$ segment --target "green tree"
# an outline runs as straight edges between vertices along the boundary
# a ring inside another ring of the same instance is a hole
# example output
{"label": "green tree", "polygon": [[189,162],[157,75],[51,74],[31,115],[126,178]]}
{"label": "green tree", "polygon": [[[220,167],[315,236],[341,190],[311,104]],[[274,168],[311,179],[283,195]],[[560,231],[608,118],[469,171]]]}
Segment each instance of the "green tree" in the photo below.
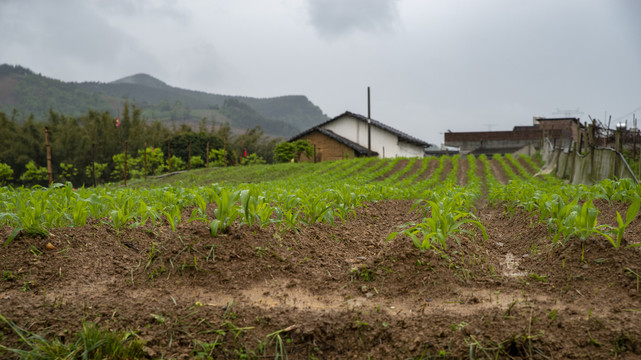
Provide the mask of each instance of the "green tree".
{"label": "green tree", "polygon": [[9,184],[9,183],[13,178],[13,171],[9,165],[2,163],[0,163],[0,186],[4,186]]}
{"label": "green tree", "polygon": [[61,174],[59,177],[60,182],[63,182],[72,181],[72,179],[78,175],[78,170],[72,165],[74,164],[67,164],[63,162],[60,163]]}
{"label": "green tree", "polygon": [[[114,180],[120,180],[124,179],[124,172],[125,156],[124,152],[113,156],[114,169],[111,173],[111,178]],[[139,158],[135,158],[128,154],[127,155],[127,179],[141,177],[142,173],[139,168]]]}
{"label": "green tree", "polygon": [[148,147],[143,150],[138,150],[138,158],[137,160],[144,174],[145,170],[146,165],[146,175],[153,174],[158,175],[163,171],[164,159],[164,155],[161,149],[157,147]]}
{"label": "green tree", "polygon": [[172,172],[174,171],[178,171],[186,169],[187,166],[185,161],[181,158],[177,156],[172,156],[170,162],[171,160],[171,166]]}
{"label": "green tree", "polygon": [[108,165],[107,163],[98,163],[94,162],[92,167],[92,164],[87,165],[85,168],[85,175],[88,180],[89,178],[89,182],[93,183],[93,174],[95,171],[95,177],[97,182],[101,182],[102,178],[106,172],[107,171],[105,171]]}
{"label": "green tree", "polygon": [[277,162],[281,162],[298,161],[301,155],[301,154],[305,153],[307,157],[311,158],[313,155],[313,148],[308,140],[301,140],[303,139],[290,142],[282,142],[277,145],[274,150],[274,158]]}
{"label": "green tree", "polygon": [[246,157],[242,158],[241,161],[241,165],[257,165],[264,164],[266,163],[264,159],[256,154],[257,153],[253,153]]}
{"label": "green tree", "polygon": [[46,185],[48,178],[48,172],[46,168],[37,166],[33,160],[25,165],[26,170],[19,179],[30,185],[36,185],[34,184],[42,185]]}
{"label": "green tree", "polygon": [[191,159],[191,167],[192,169],[197,168],[204,167],[205,163],[201,156],[192,156]]}
{"label": "green tree", "polygon": [[209,158],[209,166],[212,167],[224,167],[228,165],[227,155],[227,151],[224,149],[213,149],[210,151]]}

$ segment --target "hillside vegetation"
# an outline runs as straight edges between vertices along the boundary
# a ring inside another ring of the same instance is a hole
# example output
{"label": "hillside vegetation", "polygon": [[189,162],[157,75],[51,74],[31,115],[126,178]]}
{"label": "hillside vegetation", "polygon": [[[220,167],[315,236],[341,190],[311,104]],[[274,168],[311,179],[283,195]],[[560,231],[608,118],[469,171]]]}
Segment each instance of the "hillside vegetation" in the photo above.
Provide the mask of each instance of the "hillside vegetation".
{"label": "hillside vegetation", "polygon": [[4,64],[0,66],[0,111],[9,114],[16,112],[27,118],[31,113],[36,121],[41,121],[47,118],[50,110],[72,116],[78,116],[90,110],[101,112],[107,111],[114,115],[127,102],[138,107],[146,118],[163,122],[196,124],[202,119],[203,111],[207,111],[206,120],[221,123],[228,120],[232,129],[239,131],[259,126],[268,134],[273,136],[288,137],[328,119],[319,108],[302,95],[277,97],[261,99],[248,97],[213,94],[173,87],[151,76],[144,74],[132,75],[109,83],[91,82],[72,83],[48,78],[23,67]]}

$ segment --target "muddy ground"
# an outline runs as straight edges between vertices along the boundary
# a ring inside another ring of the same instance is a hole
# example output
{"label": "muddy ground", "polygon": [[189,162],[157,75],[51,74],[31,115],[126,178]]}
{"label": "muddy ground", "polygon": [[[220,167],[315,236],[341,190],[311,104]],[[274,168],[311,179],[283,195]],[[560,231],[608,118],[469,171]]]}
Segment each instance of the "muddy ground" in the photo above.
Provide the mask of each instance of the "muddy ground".
{"label": "muddy ground", "polygon": [[[144,341],[146,358],[193,358],[207,354],[214,358],[275,358],[275,345],[280,337],[289,359],[421,359],[436,358],[641,359],[641,298],[640,294],[641,252],[636,248],[614,250],[603,237],[569,241],[565,246],[552,247],[547,227],[528,214],[479,203],[477,212],[489,235],[485,242],[481,236],[459,236],[460,245],[452,238],[446,253],[418,250],[404,235],[387,242],[386,237],[400,226],[420,216],[410,211],[412,201],[384,201],[360,207],[348,222],[301,227],[298,231],[283,231],[276,226],[234,228],[227,234],[212,238],[205,222],[182,223],[174,233],[168,226],[116,230],[98,220],[82,228],[53,229],[50,238],[17,237],[9,246],[0,248],[0,314],[26,330],[51,338],[68,339],[88,321],[108,330],[133,330]],[[616,224],[616,209],[623,213],[627,206],[598,201],[600,223]],[[18,337],[6,324],[0,324],[0,344],[11,347],[22,347]],[[641,223],[635,219],[624,236],[630,242],[639,241]],[[0,240],[6,239],[11,229],[5,228],[0,231]],[[0,359],[13,356],[0,351]]]}

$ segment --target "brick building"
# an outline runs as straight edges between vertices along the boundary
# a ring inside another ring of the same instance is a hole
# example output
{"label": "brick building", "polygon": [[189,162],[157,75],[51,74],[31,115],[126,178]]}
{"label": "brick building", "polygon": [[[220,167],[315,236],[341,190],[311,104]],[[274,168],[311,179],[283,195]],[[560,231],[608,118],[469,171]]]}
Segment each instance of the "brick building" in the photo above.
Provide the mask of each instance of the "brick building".
{"label": "brick building", "polygon": [[[321,124],[311,128],[293,137],[288,141],[295,141],[301,139],[308,140],[315,147],[316,161],[324,161],[366,156],[389,157],[420,157],[424,156],[424,151],[430,144],[386,125],[378,121],[371,119],[370,127],[371,139],[371,154],[368,150],[368,121],[367,117],[349,112],[346,112]],[[302,157],[301,161],[310,160]]]}
{"label": "brick building", "polygon": [[578,118],[550,118],[534,117],[532,126],[515,126],[512,131],[474,132],[451,132],[445,133],[444,142],[446,146],[459,147],[461,153],[487,154],[500,153],[512,153],[524,148],[532,146],[536,149],[540,148],[543,138],[547,138],[557,146],[568,148],[573,141],[578,143],[580,130],[582,126]]}

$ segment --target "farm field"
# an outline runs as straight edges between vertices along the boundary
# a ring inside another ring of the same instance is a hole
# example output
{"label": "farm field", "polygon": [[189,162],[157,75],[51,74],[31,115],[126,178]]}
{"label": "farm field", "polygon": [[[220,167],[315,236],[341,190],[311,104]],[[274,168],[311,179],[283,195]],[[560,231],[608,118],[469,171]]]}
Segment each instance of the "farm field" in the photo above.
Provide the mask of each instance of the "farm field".
{"label": "farm field", "polygon": [[628,180],[602,182],[593,186],[570,185],[550,176],[534,176],[541,165],[527,157],[497,156],[492,158],[454,156],[418,159],[356,159],[314,164],[288,164],[199,170],[183,174],[133,183],[127,188],[113,185],[94,189],[74,189],[69,185],[38,189],[0,189],[0,341],[0,358],[39,358],[37,352],[93,354],[98,358],[110,356],[103,346],[87,346],[87,334],[125,334],[119,348],[128,347],[128,357],[163,359],[430,359],[434,358],[595,359],[633,359],[641,357],[641,222],[637,217],[641,187]]}

